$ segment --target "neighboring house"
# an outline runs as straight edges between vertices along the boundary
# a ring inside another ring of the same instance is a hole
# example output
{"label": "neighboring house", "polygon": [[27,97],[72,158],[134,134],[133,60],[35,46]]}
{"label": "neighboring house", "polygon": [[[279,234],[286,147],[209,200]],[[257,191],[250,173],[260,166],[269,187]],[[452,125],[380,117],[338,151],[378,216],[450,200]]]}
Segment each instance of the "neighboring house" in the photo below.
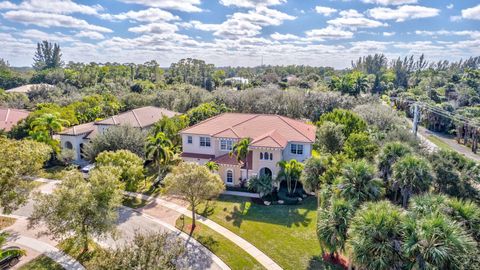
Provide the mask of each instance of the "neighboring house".
{"label": "neighboring house", "polygon": [[237,83],[242,84],[248,84],[249,82],[250,81],[246,78],[240,77],[233,77],[225,79],[225,82],[229,82],[233,84]]}
{"label": "neighboring house", "polygon": [[16,109],[2,108],[0,108],[0,130],[3,130],[7,132],[11,130],[14,125],[15,125],[22,120],[28,117],[29,113],[28,111]]}
{"label": "neighboring house", "polygon": [[26,85],[21,86],[14,88],[12,88],[5,91],[8,93],[14,92],[19,93],[24,93],[26,94],[33,90],[42,88],[51,89],[49,88],[54,88],[54,86],[49,84],[28,84]]}
{"label": "neighboring house", "polygon": [[[227,185],[238,185],[247,178],[247,169],[249,178],[256,175],[269,175],[275,178],[278,174],[280,169],[278,165],[278,161],[295,159],[302,162],[311,156],[312,146],[315,140],[316,127],[301,121],[278,115],[250,114],[226,113],[213,117],[181,131],[183,151],[182,156],[183,160],[203,164],[209,161],[213,161],[219,164],[219,174]],[[252,139],[246,164],[237,161],[236,156],[228,155],[236,141],[247,137]]]}
{"label": "neighboring house", "polygon": [[105,130],[112,126],[127,125],[138,128],[143,130],[148,129],[151,127],[164,116],[172,117],[178,114],[178,113],[161,108],[150,106],[148,106],[128,111],[105,119],[100,121],[92,122],[79,125],[66,129],[59,133],[61,145],[62,149],[73,149],[75,152],[75,161],[80,164],[83,160],[83,149],[84,145],[98,134],[103,134]]}

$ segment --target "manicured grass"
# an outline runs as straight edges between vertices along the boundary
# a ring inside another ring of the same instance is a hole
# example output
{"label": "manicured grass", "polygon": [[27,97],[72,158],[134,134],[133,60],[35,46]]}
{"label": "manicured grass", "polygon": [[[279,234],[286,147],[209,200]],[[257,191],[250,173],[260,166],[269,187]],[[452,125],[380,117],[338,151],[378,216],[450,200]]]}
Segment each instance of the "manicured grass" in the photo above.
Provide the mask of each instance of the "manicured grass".
{"label": "manicured grass", "polygon": [[19,268],[19,270],[61,270],[65,269],[48,257],[44,255],[41,255],[24,265]]}
{"label": "manicured grass", "polygon": [[135,209],[143,207],[149,203],[149,201],[143,199],[138,197],[134,197],[126,195],[124,195],[122,203],[124,206]]}
{"label": "manicured grass", "polygon": [[66,239],[58,244],[57,247],[58,248],[77,260],[80,263],[87,269],[90,269],[89,265],[91,265],[99,254],[102,249],[98,244],[91,240],[89,242],[89,251],[82,254],[83,247],[77,244],[71,239]]}
{"label": "manicured grass", "polygon": [[247,198],[221,195],[218,199],[200,207],[198,212],[225,227],[250,242],[270,257],[284,269],[341,269],[331,265],[327,265],[321,260],[319,243],[316,235],[317,201],[316,197],[309,197],[300,205],[276,205],[266,206],[253,203]]}
{"label": "manicured grass", "polygon": [[431,135],[429,135],[427,139],[436,145],[441,149],[446,150],[453,150],[449,145],[440,139],[435,136]]}
{"label": "manicured grass", "polygon": [[16,220],[15,218],[5,217],[0,217],[0,229],[3,229],[10,226],[14,224]]}
{"label": "manicured grass", "polygon": [[[195,239],[205,246],[226,263],[232,270],[249,269],[265,269],[260,263],[242,249],[232,242],[218,233],[214,231],[205,225],[197,222],[197,226],[192,235]],[[191,223],[191,219],[187,217],[177,219],[176,223],[176,227],[188,234],[190,234]]]}

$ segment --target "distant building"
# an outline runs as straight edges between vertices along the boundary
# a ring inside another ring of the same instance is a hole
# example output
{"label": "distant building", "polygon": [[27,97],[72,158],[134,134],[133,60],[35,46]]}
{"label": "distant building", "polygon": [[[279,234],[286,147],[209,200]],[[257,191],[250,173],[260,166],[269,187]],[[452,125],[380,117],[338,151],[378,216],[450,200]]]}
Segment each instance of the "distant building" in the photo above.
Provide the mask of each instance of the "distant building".
{"label": "distant building", "polygon": [[225,82],[229,82],[233,85],[237,83],[244,84],[248,84],[249,82],[250,81],[246,78],[240,77],[233,77],[225,79]]}
{"label": "distant building", "polygon": [[[183,160],[203,164],[209,161],[215,161],[219,166],[219,173],[226,185],[239,185],[242,180],[246,180],[247,176],[266,175],[276,178],[280,170],[278,161],[295,159],[302,162],[311,156],[312,148],[315,138],[316,126],[301,121],[278,115],[226,113],[208,119],[181,131],[183,152],[181,156]],[[252,138],[246,164],[238,161],[236,157],[229,154],[234,144],[244,138]]]}
{"label": "distant building", "polygon": [[14,92],[17,93],[29,93],[30,91],[42,88],[48,88],[46,89],[54,88],[54,86],[49,84],[29,84],[21,86],[14,88],[12,88],[5,91],[8,93]]}
{"label": "distant building", "polygon": [[2,108],[0,108],[0,130],[9,131],[13,128],[12,127],[22,120],[28,117],[29,113],[28,111],[16,109]]}
{"label": "distant building", "polygon": [[112,126],[127,125],[138,128],[142,130],[148,129],[165,116],[172,117],[179,114],[178,113],[161,108],[150,106],[148,106],[128,111],[105,119],[100,121],[92,122],[79,125],[66,129],[59,133],[60,140],[62,149],[72,149],[76,152],[75,159],[77,163],[83,161],[83,146],[98,134],[103,134],[108,128]]}

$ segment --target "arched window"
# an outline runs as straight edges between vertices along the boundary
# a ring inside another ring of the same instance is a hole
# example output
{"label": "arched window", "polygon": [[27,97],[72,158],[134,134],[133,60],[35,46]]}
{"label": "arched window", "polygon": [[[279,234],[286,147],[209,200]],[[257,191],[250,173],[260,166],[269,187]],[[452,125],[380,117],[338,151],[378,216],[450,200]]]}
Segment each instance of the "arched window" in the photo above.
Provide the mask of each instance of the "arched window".
{"label": "arched window", "polygon": [[226,178],[226,182],[229,183],[233,183],[233,171],[231,170],[227,170]]}
{"label": "arched window", "polygon": [[270,160],[273,160],[273,155],[274,154],[270,153]]}
{"label": "arched window", "polygon": [[265,152],[264,155],[264,159],[266,160],[270,159],[269,158],[268,152]]}
{"label": "arched window", "polygon": [[66,143],[65,141],[65,148],[69,149],[73,149],[73,146],[71,142],[67,141]]}
{"label": "arched window", "polygon": [[260,152],[260,160],[264,159],[263,158],[263,154],[264,153]]}

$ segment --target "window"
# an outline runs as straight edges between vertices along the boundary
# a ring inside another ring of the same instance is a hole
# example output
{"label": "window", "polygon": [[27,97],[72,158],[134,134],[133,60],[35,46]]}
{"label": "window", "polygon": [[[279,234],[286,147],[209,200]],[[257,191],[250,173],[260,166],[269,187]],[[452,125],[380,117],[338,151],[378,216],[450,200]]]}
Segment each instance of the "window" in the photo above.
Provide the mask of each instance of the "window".
{"label": "window", "polygon": [[263,152],[260,152],[260,160],[263,160]]}
{"label": "window", "polygon": [[210,137],[200,137],[200,146],[203,147],[210,147],[211,145]]}
{"label": "window", "polygon": [[233,141],[231,140],[220,140],[220,149],[226,151],[231,151],[233,148]]}
{"label": "window", "polygon": [[231,170],[227,170],[227,174],[226,181],[228,183],[233,183],[233,171]]}
{"label": "window", "polygon": [[67,141],[66,143],[65,141],[65,148],[69,149],[73,149],[73,146],[71,142]]}
{"label": "window", "polygon": [[273,155],[272,153],[264,152],[260,152],[260,160],[273,160]]}
{"label": "window", "polygon": [[273,160],[273,155],[274,154],[270,153],[270,160]]}
{"label": "window", "polygon": [[303,155],[303,145],[299,144],[291,144],[291,153],[294,154],[299,155]]}
{"label": "window", "polygon": [[188,136],[187,138],[187,142],[188,144],[192,144],[193,143],[193,139],[192,136]]}

